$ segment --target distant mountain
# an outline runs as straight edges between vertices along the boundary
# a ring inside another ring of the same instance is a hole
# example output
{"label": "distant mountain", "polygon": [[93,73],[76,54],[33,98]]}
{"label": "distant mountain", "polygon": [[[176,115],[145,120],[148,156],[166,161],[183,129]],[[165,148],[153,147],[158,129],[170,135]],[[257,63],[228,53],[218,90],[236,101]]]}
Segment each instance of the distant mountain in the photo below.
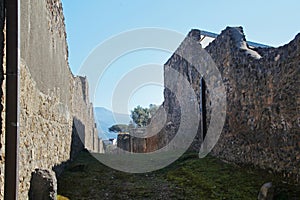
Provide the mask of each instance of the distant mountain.
{"label": "distant mountain", "polygon": [[95,116],[95,120],[96,122],[99,135],[99,137],[105,140],[112,138],[117,138],[117,134],[115,133],[110,133],[108,130],[108,128],[115,124],[129,124],[129,122],[131,119],[129,115],[130,114],[126,114],[114,113],[111,111],[103,107],[95,107],[94,110]]}

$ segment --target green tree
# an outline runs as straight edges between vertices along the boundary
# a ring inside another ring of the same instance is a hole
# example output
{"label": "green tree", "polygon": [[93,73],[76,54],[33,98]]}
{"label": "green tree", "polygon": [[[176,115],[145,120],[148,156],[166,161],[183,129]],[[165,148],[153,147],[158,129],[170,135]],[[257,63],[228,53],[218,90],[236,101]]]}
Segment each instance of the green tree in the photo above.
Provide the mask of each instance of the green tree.
{"label": "green tree", "polygon": [[[153,117],[157,111],[159,107],[158,106],[154,104],[150,104],[149,107],[150,108],[144,108],[139,105],[131,111],[131,117],[134,123],[139,127],[143,127],[147,125],[151,119],[151,117]],[[132,125],[131,126],[132,128]]]}
{"label": "green tree", "polygon": [[128,132],[128,125],[124,124],[118,124],[111,126],[108,130],[110,131],[108,132],[113,132],[117,133],[124,132]]}
{"label": "green tree", "polygon": [[150,117],[150,112],[148,108],[144,108],[139,105],[131,111],[131,117],[133,121],[138,127],[142,127],[146,126]]}

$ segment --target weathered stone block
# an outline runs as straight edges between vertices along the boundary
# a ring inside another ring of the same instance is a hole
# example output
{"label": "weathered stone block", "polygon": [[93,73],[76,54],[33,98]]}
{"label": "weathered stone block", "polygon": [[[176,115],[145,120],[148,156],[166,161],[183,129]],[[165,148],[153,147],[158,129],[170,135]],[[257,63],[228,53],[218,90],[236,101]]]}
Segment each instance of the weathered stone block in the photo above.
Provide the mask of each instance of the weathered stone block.
{"label": "weathered stone block", "polygon": [[56,174],[52,171],[40,169],[36,169],[31,175],[29,197],[30,200],[56,200],[57,194],[57,181],[55,175]]}

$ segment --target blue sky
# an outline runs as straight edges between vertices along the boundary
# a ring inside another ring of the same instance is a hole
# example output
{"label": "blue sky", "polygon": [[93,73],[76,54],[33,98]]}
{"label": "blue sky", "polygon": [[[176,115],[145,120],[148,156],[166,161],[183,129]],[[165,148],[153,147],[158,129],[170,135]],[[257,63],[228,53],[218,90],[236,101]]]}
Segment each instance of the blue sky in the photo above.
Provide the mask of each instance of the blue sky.
{"label": "blue sky", "polygon": [[[120,0],[91,0],[87,1],[67,0],[62,0],[65,18],[67,33],[67,39],[69,47],[69,61],[71,70],[75,75],[78,74],[80,67],[91,51],[98,45],[113,36],[129,30],[146,27],[156,27],[174,30],[185,35],[193,28],[219,33],[228,26],[243,26],[247,40],[261,43],[273,46],[279,46],[291,41],[300,30],[300,5],[299,1],[294,0],[278,1],[262,1],[254,0],[250,1],[224,0],[212,0],[208,1],[192,0],[181,1],[177,0],[154,0],[150,1],[142,0],[132,0],[128,1]],[[115,84],[125,74],[137,66],[151,63],[164,64],[170,56],[170,54],[162,51],[148,50],[137,52],[122,57],[112,64],[111,68],[103,78],[98,86],[94,101],[94,106],[102,106],[111,109],[111,100]],[[145,106],[151,103],[160,104],[163,99],[162,90],[161,86],[148,85],[148,86],[134,92],[133,98],[129,99],[128,110],[138,104]],[[115,112],[122,112],[120,109]]]}

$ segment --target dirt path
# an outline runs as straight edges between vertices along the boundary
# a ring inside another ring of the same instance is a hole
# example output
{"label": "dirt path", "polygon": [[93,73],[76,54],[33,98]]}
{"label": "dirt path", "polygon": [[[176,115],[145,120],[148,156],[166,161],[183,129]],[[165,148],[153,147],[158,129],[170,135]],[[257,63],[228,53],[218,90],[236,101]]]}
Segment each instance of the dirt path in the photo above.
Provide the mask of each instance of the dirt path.
{"label": "dirt path", "polygon": [[143,174],[131,174],[118,171],[109,168],[102,164],[87,152],[82,152],[73,163],[72,163],[58,180],[58,193],[72,200],[86,200],[109,199],[115,200],[120,199],[124,200],[131,199],[215,199],[256,199],[259,190],[262,184],[271,181],[276,185],[275,191],[276,199],[300,199],[300,187],[282,182],[280,177],[268,173],[264,171],[248,168],[242,168],[224,163],[212,157],[208,157],[203,159],[198,159],[197,154],[186,154],[170,166],[164,169],[154,172]]}

